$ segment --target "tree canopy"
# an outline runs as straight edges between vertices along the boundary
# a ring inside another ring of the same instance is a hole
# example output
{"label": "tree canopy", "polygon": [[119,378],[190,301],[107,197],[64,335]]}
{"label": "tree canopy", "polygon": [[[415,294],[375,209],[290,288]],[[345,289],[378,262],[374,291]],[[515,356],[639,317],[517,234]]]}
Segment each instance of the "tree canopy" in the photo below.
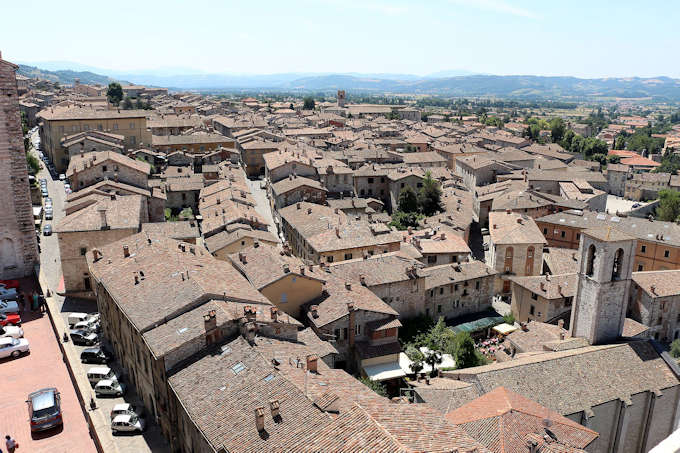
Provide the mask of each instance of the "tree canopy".
{"label": "tree canopy", "polygon": [[123,98],[123,92],[122,88],[120,84],[116,82],[112,82],[108,85],[107,94],[107,98],[110,103],[114,105],[118,105]]}
{"label": "tree canopy", "polygon": [[310,97],[312,96],[308,96],[303,98],[303,109],[306,110],[313,110],[315,107],[315,103],[314,98]]}
{"label": "tree canopy", "polygon": [[427,216],[431,216],[442,210],[441,201],[441,190],[438,183],[431,176],[429,170],[425,175],[423,182],[423,185],[418,194],[418,200],[419,206],[423,214]]}
{"label": "tree canopy", "polygon": [[680,192],[672,190],[666,189],[659,191],[659,204],[656,210],[657,219],[665,221],[677,221],[680,217]]}
{"label": "tree canopy", "polygon": [[401,190],[398,200],[398,210],[407,213],[418,212],[418,196],[414,189],[410,186],[406,186],[405,188]]}

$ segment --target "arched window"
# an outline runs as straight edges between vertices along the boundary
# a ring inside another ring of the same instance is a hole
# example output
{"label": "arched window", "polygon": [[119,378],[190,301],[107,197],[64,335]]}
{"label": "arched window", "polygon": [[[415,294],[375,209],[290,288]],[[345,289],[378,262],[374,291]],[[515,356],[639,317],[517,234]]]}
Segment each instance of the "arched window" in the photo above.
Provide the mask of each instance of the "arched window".
{"label": "arched window", "polygon": [[612,280],[619,279],[621,276],[621,272],[622,270],[624,253],[623,249],[620,248],[616,251],[612,271]]}
{"label": "arched window", "polygon": [[588,276],[592,276],[593,274],[593,268],[596,250],[595,245],[591,244],[588,249],[587,255],[586,266],[586,275]]}

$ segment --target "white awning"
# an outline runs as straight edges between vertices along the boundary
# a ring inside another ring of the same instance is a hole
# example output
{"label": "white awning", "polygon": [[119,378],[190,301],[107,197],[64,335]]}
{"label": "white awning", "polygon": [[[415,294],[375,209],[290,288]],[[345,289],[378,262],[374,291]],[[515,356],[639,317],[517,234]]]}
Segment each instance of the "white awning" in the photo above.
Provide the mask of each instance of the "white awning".
{"label": "white awning", "polygon": [[399,362],[395,361],[394,362],[380,363],[381,364],[370,365],[363,367],[364,373],[373,381],[381,381],[403,377],[407,374],[402,369]]}
{"label": "white awning", "polygon": [[493,330],[503,335],[507,335],[517,330],[518,328],[512,325],[505,323],[503,323],[494,327],[493,326]]}
{"label": "white awning", "polygon": [[[407,374],[414,374],[410,367],[413,362],[412,362],[404,352],[401,352],[399,358],[399,363],[403,371]],[[442,363],[436,365],[437,369],[446,368],[455,368],[455,361],[453,357],[449,354],[442,354]],[[432,371],[432,368],[429,364],[423,363],[423,368],[419,373],[428,373]],[[424,347],[420,347],[421,352],[426,353],[430,352],[428,348]]]}

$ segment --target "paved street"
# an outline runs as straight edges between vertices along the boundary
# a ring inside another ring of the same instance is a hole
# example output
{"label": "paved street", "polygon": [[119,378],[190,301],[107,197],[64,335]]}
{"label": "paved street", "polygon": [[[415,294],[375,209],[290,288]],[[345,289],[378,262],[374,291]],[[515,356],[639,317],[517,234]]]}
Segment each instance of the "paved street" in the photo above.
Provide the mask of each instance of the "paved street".
{"label": "paved street", "polygon": [[270,203],[267,194],[266,189],[261,188],[262,180],[256,180],[246,179],[250,191],[256,202],[255,210],[269,223],[268,230],[278,238],[279,236],[274,222]]}
{"label": "paved street", "polygon": [[[66,330],[68,315],[73,312],[95,313],[97,309],[96,302],[60,296],[54,292],[59,286],[62,277],[58,244],[56,235],[41,236],[41,267],[53,296],[62,327]],[[148,427],[144,435],[122,436],[113,437],[109,428],[99,433],[102,445],[111,447],[107,450],[127,453],[162,452],[168,451],[168,447],[160,432],[160,428],[155,423],[147,423]],[[53,199],[54,213],[54,219],[48,222],[54,226],[64,216],[63,208],[66,197],[63,182],[52,179],[49,173],[43,166],[38,177],[47,179],[49,196]],[[99,414],[97,419],[105,418],[108,427],[109,413],[115,404],[124,402],[139,403],[134,391],[129,390],[123,398],[96,398]],[[68,343],[64,346],[72,359],[71,364],[74,373],[81,377],[86,376],[87,371],[92,365],[80,364],[79,356],[84,347]],[[95,395],[86,383],[80,387],[85,399],[89,404],[89,398]],[[110,365],[121,376],[120,370],[115,363]],[[50,326],[49,335],[56,342]]]}

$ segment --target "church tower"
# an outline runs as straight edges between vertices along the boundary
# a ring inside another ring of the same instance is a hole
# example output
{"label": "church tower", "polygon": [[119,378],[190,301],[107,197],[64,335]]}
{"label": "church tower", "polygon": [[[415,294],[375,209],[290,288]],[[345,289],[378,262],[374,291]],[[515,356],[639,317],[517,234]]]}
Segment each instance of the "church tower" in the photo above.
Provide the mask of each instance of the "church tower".
{"label": "church tower", "polygon": [[0,218],[0,279],[24,277],[31,274],[39,260],[30,193],[20,116],[16,74],[17,66],[2,59],[0,54],[0,204],[2,211]]}
{"label": "church tower", "polygon": [[337,93],[337,101],[338,107],[345,107],[346,99],[346,94],[344,90],[338,90]]}
{"label": "church tower", "polygon": [[579,251],[581,256],[576,295],[571,315],[570,327],[572,336],[586,338],[590,344],[601,344],[613,341],[621,336],[628,302],[634,257],[636,248],[636,239],[614,228],[605,226],[582,231]]}

